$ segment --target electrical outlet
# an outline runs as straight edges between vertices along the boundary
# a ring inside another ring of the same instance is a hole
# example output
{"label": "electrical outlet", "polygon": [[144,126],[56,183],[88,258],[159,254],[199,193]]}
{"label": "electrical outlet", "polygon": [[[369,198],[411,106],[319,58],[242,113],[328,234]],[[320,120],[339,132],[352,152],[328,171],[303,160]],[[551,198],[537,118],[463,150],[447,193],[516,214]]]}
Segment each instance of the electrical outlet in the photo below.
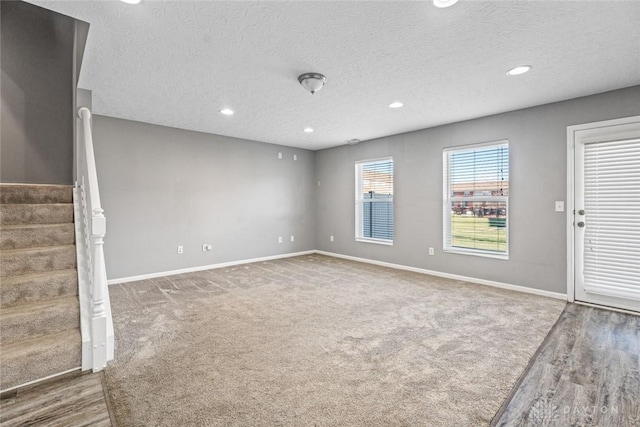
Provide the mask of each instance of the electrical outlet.
{"label": "electrical outlet", "polygon": [[177,253],[179,254],[183,254],[184,250],[183,246],[177,246]]}
{"label": "electrical outlet", "polygon": [[202,251],[204,252],[211,251],[212,249],[212,245],[208,244],[202,244]]}
{"label": "electrical outlet", "polygon": [[294,239],[294,235],[291,235],[290,237],[290,241],[293,242],[294,242],[295,238]]}
{"label": "electrical outlet", "polygon": [[333,242],[334,241],[334,237],[332,234],[330,237],[330,242]]}
{"label": "electrical outlet", "polygon": [[284,237],[280,236],[278,238],[278,243],[283,243],[283,238]]}
{"label": "electrical outlet", "polygon": [[293,160],[296,161],[297,161],[297,156],[295,153],[293,156]]}
{"label": "electrical outlet", "polygon": [[564,212],[564,201],[555,201],[555,211],[558,212]]}
{"label": "electrical outlet", "polygon": [[433,247],[429,247],[428,250],[429,255],[432,256],[434,255],[434,249]]}
{"label": "electrical outlet", "polygon": [[277,157],[278,155],[278,159],[282,159],[282,152],[278,152]]}

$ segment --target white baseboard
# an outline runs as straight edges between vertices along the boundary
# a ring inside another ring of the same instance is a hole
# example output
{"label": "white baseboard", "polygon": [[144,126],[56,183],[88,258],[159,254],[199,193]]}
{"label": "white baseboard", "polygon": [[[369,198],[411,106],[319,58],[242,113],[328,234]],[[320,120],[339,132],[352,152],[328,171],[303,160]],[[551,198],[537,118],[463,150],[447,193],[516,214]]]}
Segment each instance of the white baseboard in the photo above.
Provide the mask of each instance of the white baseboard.
{"label": "white baseboard", "polygon": [[110,285],[149,279],[160,277],[187,273],[233,266],[251,263],[280,259],[312,254],[317,252],[314,250],[283,254],[271,256],[249,259],[228,262],[202,266],[193,267],[182,269],[159,272],[127,277],[108,280],[108,284]]}
{"label": "white baseboard", "polygon": [[140,275],[108,280],[109,285],[124,283],[173,275],[227,267],[257,262],[267,261],[311,254],[317,253],[323,255],[392,268],[456,280],[464,281],[489,286],[548,297],[567,301],[567,295],[565,294],[542,290],[516,285],[487,280],[430,270],[385,262],[335,253],[317,250],[311,250],[300,252],[283,254],[258,258],[248,259],[215,264],[161,272]]}
{"label": "white baseboard", "polygon": [[516,291],[543,296],[567,301],[567,295],[559,293],[504,283],[464,276],[436,271],[384,262],[335,253],[315,250],[315,253],[328,256],[377,265],[402,270],[462,281]]}

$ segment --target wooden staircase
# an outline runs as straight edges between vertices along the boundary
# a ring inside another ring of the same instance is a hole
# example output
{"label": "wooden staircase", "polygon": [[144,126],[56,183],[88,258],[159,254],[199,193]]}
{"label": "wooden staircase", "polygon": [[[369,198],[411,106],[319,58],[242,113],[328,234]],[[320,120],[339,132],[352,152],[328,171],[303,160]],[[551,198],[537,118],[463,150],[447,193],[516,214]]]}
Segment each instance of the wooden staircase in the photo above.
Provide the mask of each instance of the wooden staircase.
{"label": "wooden staircase", "polygon": [[81,342],[73,206],[73,190],[72,186],[11,184],[0,184],[0,390],[5,391],[21,385],[81,367]]}

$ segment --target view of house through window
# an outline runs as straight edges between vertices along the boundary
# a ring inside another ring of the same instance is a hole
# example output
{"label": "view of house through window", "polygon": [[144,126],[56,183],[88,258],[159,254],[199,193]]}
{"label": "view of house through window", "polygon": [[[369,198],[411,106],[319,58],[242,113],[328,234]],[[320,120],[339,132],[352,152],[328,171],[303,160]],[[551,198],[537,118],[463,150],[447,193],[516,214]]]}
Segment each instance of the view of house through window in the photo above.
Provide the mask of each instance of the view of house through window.
{"label": "view of house through window", "polygon": [[389,244],[393,242],[393,158],[387,158],[371,161],[357,162],[355,167],[356,177],[356,239],[360,241],[368,241]]}
{"label": "view of house through window", "polygon": [[449,149],[444,150],[443,160],[444,182],[444,250],[450,252],[466,253],[508,258],[508,206],[509,184],[509,151],[508,140],[490,143]]}

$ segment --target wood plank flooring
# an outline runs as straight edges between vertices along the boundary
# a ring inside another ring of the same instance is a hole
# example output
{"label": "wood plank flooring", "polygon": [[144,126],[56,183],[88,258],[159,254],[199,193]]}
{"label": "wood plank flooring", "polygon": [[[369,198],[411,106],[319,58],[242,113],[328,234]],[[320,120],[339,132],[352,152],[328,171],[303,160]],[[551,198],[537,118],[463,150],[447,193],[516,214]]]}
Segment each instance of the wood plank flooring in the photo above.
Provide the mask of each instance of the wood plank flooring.
{"label": "wood plank flooring", "polygon": [[556,325],[538,351],[537,356],[517,388],[493,420],[492,426],[640,426],[640,317],[632,315],[573,304],[568,304]]}
{"label": "wood plank flooring", "polygon": [[112,425],[103,387],[102,374],[75,374],[69,375],[32,386],[25,387],[14,392],[5,393],[0,400],[0,427],[27,426],[52,426],[79,427],[83,426],[108,427]]}
{"label": "wood plank flooring", "polygon": [[[556,325],[540,348],[533,362],[492,422],[491,426],[640,426],[640,317],[573,304],[568,304]],[[66,377],[36,386],[28,387],[3,396],[0,402],[0,427],[32,425],[61,426],[112,426],[100,373]]]}

